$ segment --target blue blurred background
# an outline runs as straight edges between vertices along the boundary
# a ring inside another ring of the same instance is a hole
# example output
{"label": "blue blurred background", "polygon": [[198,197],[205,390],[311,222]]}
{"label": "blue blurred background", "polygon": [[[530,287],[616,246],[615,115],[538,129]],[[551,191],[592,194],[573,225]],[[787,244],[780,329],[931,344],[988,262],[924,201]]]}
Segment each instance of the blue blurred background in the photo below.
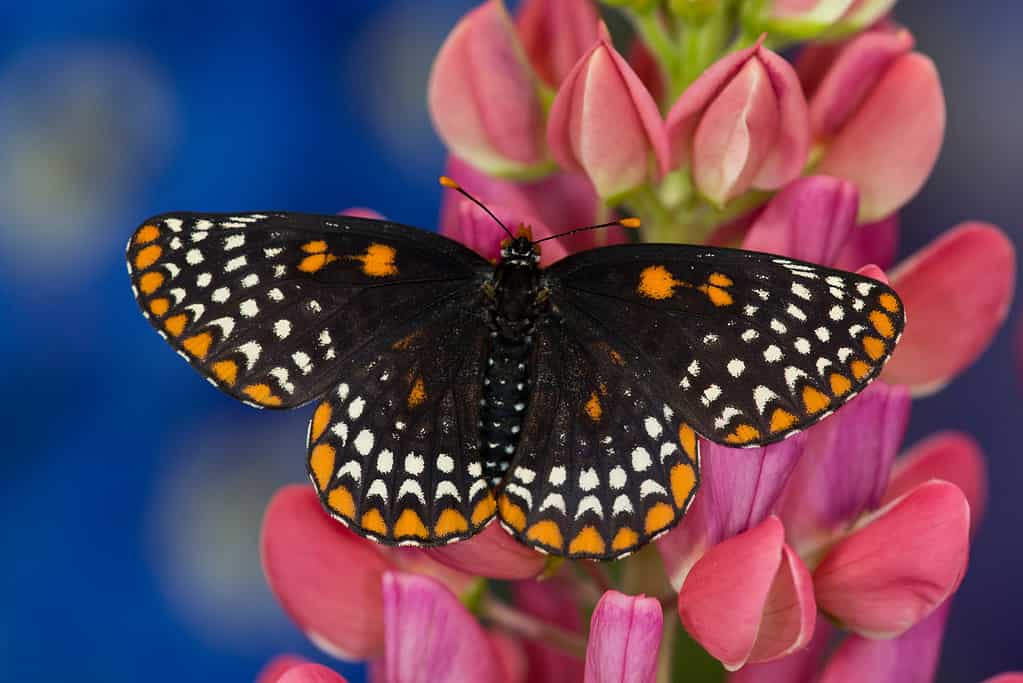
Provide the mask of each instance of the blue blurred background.
{"label": "blue blurred background", "polygon": [[[163,345],[137,312],[123,267],[123,244],[141,218],[165,210],[287,209],[329,213],[354,205],[370,206],[399,221],[434,227],[440,198],[436,180],[445,156],[425,112],[425,79],[432,56],[448,30],[472,2],[217,2],[191,5],[164,0],[73,0],[0,5],[0,307],[4,427],[9,439],[0,492],[0,519],[4,519],[0,621],[0,679],[13,681],[248,680],[277,652],[294,651],[322,660],[275,604],[261,576],[257,543],[260,515],[272,491],[285,482],[302,480],[305,415],[257,414],[214,391]],[[947,143],[931,182],[904,213],[902,254],[910,253],[959,220],[977,216],[1000,224],[1019,245],[1023,198],[1018,181],[1023,156],[1021,4],[989,0],[958,3],[901,0],[896,13],[940,67],[949,107]],[[940,680],[969,682],[1023,664],[1019,623],[1023,617],[1019,429],[1023,417],[1007,328],[982,360],[938,395],[915,403],[909,441],[946,426],[967,430],[981,441],[989,458],[991,486],[987,517],[974,546],[969,573],[952,609]],[[358,667],[331,663],[353,681],[361,680]]]}

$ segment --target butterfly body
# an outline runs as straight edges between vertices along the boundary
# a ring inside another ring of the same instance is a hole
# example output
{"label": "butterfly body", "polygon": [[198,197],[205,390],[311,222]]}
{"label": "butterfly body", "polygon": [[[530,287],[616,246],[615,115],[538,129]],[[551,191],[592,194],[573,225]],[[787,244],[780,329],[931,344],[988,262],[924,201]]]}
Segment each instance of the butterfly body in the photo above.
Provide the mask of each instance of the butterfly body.
{"label": "butterfly body", "polygon": [[753,447],[787,438],[837,410],[877,376],[901,335],[905,320],[900,300],[888,286],[869,278],[766,254],[686,245],[622,245],[580,252],[541,270],[538,246],[524,233],[508,239],[495,265],[454,241],[407,226],[362,218],[269,212],[258,214],[170,214],[146,220],[128,243],[128,268],[142,313],[168,342],[217,388],[258,408],[290,408],[318,399],[308,433],[307,468],[326,511],[358,533],[386,544],[439,545],[471,537],[496,518],[516,539],[545,552],[576,558],[611,559],[628,554],[674,526],[685,513],[699,485],[699,435],[732,447]]}

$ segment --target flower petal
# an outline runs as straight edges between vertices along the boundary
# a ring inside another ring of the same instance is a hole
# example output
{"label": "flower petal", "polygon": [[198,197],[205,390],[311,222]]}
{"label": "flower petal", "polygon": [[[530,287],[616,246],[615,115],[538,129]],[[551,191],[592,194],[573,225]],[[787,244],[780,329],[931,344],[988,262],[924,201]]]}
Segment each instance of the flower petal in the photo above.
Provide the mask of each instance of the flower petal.
{"label": "flower petal", "polygon": [[893,213],[917,193],[934,166],[943,137],[945,122],[945,104],[937,71],[932,61],[915,52],[897,59],[832,139],[815,172],[850,180],[860,191],[860,221],[869,222]]}
{"label": "flower petal", "polygon": [[662,611],[660,603],[654,598],[628,596],[613,590],[605,593],[598,602],[592,615],[589,642],[586,655],[585,683],[652,683],[656,677],[658,655],[662,633]]}
{"label": "flower petal", "polygon": [[987,492],[987,476],[984,456],[978,443],[969,435],[961,432],[945,431],[933,435],[917,444],[897,460],[882,502],[885,505],[931,479],[940,479],[956,485],[965,495],[970,507],[971,535],[975,534],[977,527],[983,516]]}
{"label": "flower petal", "polygon": [[384,612],[386,640],[384,669],[387,683],[408,683],[444,681],[502,681],[503,670],[482,627],[449,590],[435,580],[421,576],[394,571],[385,573],[383,578]]}
{"label": "flower petal", "polygon": [[962,224],[950,230],[902,263],[891,274],[892,285],[902,298],[907,314],[906,331],[883,375],[885,382],[909,385],[917,395],[935,392],[976,359],[987,346],[1008,313],[1015,282],[1016,259],[1013,245],[1004,233],[993,225],[975,222]]}
{"label": "flower petal", "polygon": [[834,627],[825,619],[816,619],[816,626],[810,642],[804,647],[784,657],[768,662],[755,664],[750,663],[728,676],[728,683],[812,683],[816,680],[820,666],[835,631]]}
{"label": "flower petal", "polygon": [[283,654],[275,657],[264,666],[257,675],[256,679],[256,683],[277,683],[280,678],[285,672],[294,667],[307,663],[307,660],[297,655]]}
{"label": "flower petal", "polygon": [[885,639],[870,639],[855,635],[846,638],[829,660],[818,683],[851,683],[855,681],[869,681],[873,683],[896,683],[932,681],[936,672],[949,606],[948,601],[929,616],[897,638]]}
{"label": "flower petal", "polygon": [[1005,672],[984,680],[983,683],[1023,683],[1023,672]]}
{"label": "flower petal", "polygon": [[378,212],[372,209],[364,207],[351,207],[342,211],[338,212],[338,215],[359,217],[380,220],[385,220],[384,216]]}
{"label": "flower petal", "polygon": [[[583,625],[576,602],[573,598],[573,582],[560,576],[540,581],[519,581],[512,584],[515,605],[524,611],[573,633],[582,633]],[[584,673],[584,665],[579,659],[536,640],[524,640],[523,644],[529,664],[529,674],[527,680],[531,683],[558,683],[562,681],[582,681]]]}
{"label": "flower petal", "polygon": [[270,502],[263,520],[261,544],[263,567],[270,587],[290,617],[320,649],[345,660],[363,659],[379,653],[383,645],[383,606],[379,580],[390,564],[373,543],[357,536],[325,513],[315,492],[308,485],[291,485],[280,489]]}
{"label": "flower petal", "polygon": [[347,683],[345,678],[328,668],[324,666],[314,663],[304,663],[286,670],[282,676],[277,679],[277,683]]}
{"label": "flower petal", "polygon": [[522,42],[534,68],[542,79],[552,87],[557,87],[576,63],[592,46],[598,39],[598,27],[600,19],[592,0],[559,0],[553,3],[546,0],[525,0],[520,6],[517,23]]}
{"label": "flower petal", "polygon": [[528,669],[529,665],[524,647],[520,641],[502,633],[491,631],[488,635],[493,650],[503,672],[503,679],[509,683],[525,683],[528,679]]}
{"label": "flower petal", "polygon": [[835,535],[842,532],[862,513],[878,506],[889,478],[890,470],[904,433],[910,409],[910,399],[906,389],[876,382],[836,413],[808,431],[804,457],[797,464],[776,508],[785,524],[789,541],[812,565],[820,548],[828,545]]}
{"label": "flower petal", "polygon": [[490,524],[482,531],[469,539],[453,544],[424,550],[431,558],[446,565],[467,573],[495,579],[508,580],[526,579],[534,577],[543,571],[546,561],[546,557],[512,538],[499,524]]}
{"label": "flower petal", "polygon": [[756,646],[764,611],[783,561],[784,530],[779,520],[772,515],[750,530],[715,545],[694,565],[680,591],[678,606],[680,618],[688,633],[729,670],[734,671],[748,661]]}
{"label": "flower petal", "polygon": [[[479,206],[461,195],[453,200],[453,209],[449,209],[449,221],[442,228],[442,234],[471,248],[485,258],[493,260],[499,257],[502,243],[508,236],[498,223]],[[535,239],[553,234],[547,226],[533,217],[521,214],[498,203],[491,202],[488,207],[513,234],[519,225],[530,225]],[[545,265],[564,257],[567,253],[566,248],[555,239],[544,244],[541,254]]]}
{"label": "flower petal", "polygon": [[932,481],[920,485],[873,515],[860,527],[834,545],[814,572],[816,596],[821,609],[857,633],[871,637],[892,637],[902,634],[929,614],[957,588],[964,574],[968,555],[970,514],[968,501],[957,486],[944,481]]}
{"label": "flower petal", "polygon": [[772,198],[746,235],[742,245],[744,249],[778,254],[825,265],[832,265],[855,231],[858,197],[855,186],[845,181],[826,176],[812,176],[794,181]]}
{"label": "flower petal", "polygon": [[787,544],[782,547],[782,561],[767,598],[755,644],[748,658],[752,662],[767,662],[787,656],[805,647],[813,637],[816,621],[816,608],[812,578],[808,570],[800,558]]}
{"label": "flower petal", "polygon": [[490,0],[470,12],[455,26],[436,56],[428,82],[428,102],[430,114],[439,135],[451,150],[485,172],[496,175],[518,175],[534,173],[548,164],[544,142],[544,116],[533,73],[511,20],[501,0]]}
{"label": "flower petal", "polygon": [[890,268],[894,262],[898,245],[899,223],[898,214],[893,214],[889,217],[873,223],[862,225],[852,231],[834,263],[834,267],[842,270],[855,271],[867,264],[875,264],[883,269]]}
{"label": "flower petal", "polygon": [[676,590],[680,589],[692,567],[708,549],[726,539],[747,531],[761,523],[773,508],[790,475],[805,450],[805,434],[775,444],[754,449],[737,449],[721,446],[705,440],[701,440],[701,488],[685,518],[677,527],[656,541],[671,583]]}

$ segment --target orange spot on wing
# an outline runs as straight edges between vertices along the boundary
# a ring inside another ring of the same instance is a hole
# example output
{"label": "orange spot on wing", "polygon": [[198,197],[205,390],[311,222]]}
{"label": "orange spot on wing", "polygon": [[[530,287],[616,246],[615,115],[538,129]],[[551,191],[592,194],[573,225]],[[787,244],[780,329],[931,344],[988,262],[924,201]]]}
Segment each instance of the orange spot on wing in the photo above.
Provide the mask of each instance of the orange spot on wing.
{"label": "orange spot on wing", "polygon": [[884,313],[878,310],[872,310],[869,315],[869,319],[876,330],[885,338],[890,338],[894,336],[895,332],[894,326],[890,318]]}
{"label": "orange spot on wing", "polygon": [[697,450],[697,443],[695,431],[686,423],[680,423],[678,431],[679,442],[689,459],[695,461]]}
{"label": "orange spot on wing", "polygon": [[393,535],[395,538],[399,538],[411,536],[423,539],[429,538],[429,532],[419,515],[413,509],[407,508],[402,512],[394,526]]}
{"label": "orange spot on wing", "polygon": [[620,366],[624,364],[624,360],[620,353],[614,350],[610,350],[609,355],[612,361],[616,364]]}
{"label": "orange spot on wing", "polygon": [[743,423],[738,425],[732,433],[728,434],[725,438],[726,442],[734,444],[746,444],[760,438],[760,433],[756,428],[751,425]]}
{"label": "orange spot on wing", "polygon": [[425,400],[427,395],[422,377],[416,379],[407,397],[407,404],[409,408],[414,408],[422,404]]}
{"label": "orange spot on wing", "polygon": [[332,415],[332,409],[329,403],[323,402],[316,408],[312,419],[310,436],[312,441],[316,441],[322,436],[328,425]]}
{"label": "orange spot on wing", "polygon": [[234,361],[228,360],[215,362],[212,366],[212,371],[215,377],[222,382],[232,386],[236,383],[238,367]]}
{"label": "orange spot on wing", "polygon": [[327,503],[330,508],[345,518],[350,520],[354,519],[355,513],[355,505],[353,497],[346,487],[339,486],[329,492]]}
{"label": "orange spot on wing", "polygon": [[205,358],[213,341],[212,336],[209,332],[204,332],[197,335],[191,336],[182,342],[184,349],[197,358],[201,359]]}
{"label": "orange spot on wing", "polygon": [[780,408],[777,408],[773,411],[770,423],[770,429],[771,433],[777,433],[789,429],[796,421],[796,416],[791,413]]}
{"label": "orange spot on wing", "polygon": [[584,408],[586,413],[592,421],[597,422],[599,421],[602,415],[602,407],[596,392],[592,392],[591,395]]}
{"label": "orange spot on wing", "polygon": [[133,240],[134,244],[141,244],[153,241],[159,236],[160,232],[156,226],[148,224],[141,227],[135,234]]}
{"label": "orange spot on wing", "polygon": [[387,536],[387,526],[381,514],[377,509],[373,508],[366,512],[362,517],[360,525],[365,530],[376,534],[380,536]]}
{"label": "orange spot on wing", "polygon": [[659,300],[669,298],[674,294],[674,288],[684,283],[676,281],[671,274],[664,266],[656,265],[645,268],[640,274],[640,279],[637,289],[638,293],[648,298]]}
{"label": "orange spot on wing", "polygon": [[164,320],[164,328],[173,336],[177,337],[183,333],[184,329],[188,322],[188,318],[186,314],[179,314]]}
{"label": "orange spot on wing", "polygon": [[644,530],[647,535],[652,535],[662,530],[671,524],[675,519],[675,512],[669,504],[662,502],[658,502],[648,510],[645,520]]}
{"label": "orange spot on wing", "polygon": [[687,501],[694,490],[696,485],[696,475],[695,470],[692,465],[685,463],[673,466],[670,475],[670,483],[673,497],[676,507],[683,509]]}
{"label": "orange spot on wing", "polygon": [[862,360],[855,360],[850,364],[850,368],[854,376],[857,380],[862,380],[870,374],[872,367]]}
{"label": "orange spot on wing", "polygon": [[825,394],[810,386],[808,385],[803,387],[802,398],[807,414],[812,415],[820,412],[827,408],[831,403],[831,399]]}
{"label": "orange spot on wing", "polygon": [[393,247],[383,244],[373,243],[368,246],[365,254],[345,257],[352,260],[362,261],[362,272],[372,277],[384,277],[398,274],[398,269],[394,262],[397,252]]}
{"label": "orange spot on wing", "polygon": [[606,551],[606,545],[602,537],[595,527],[587,525],[573,538],[569,545],[569,553],[573,555],[585,554],[588,555],[603,555]]}
{"label": "orange spot on wing", "polygon": [[325,252],[327,248],[326,242],[322,240],[315,240],[302,245],[301,249],[307,253],[313,254]]}
{"label": "orange spot on wing", "polygon": [[851,388],[852,384],[848,378],[838,373],[832,373],[830,376],[830,385],[832,393],[836,396],[841,396],[848,392]]}
{"label": "orange spot on wing", "polygon": [[157,245],[150,245],[140,250],[136,255],[135,264],[136,268],[142,270],[148,268],[158,260],[162,254],[162,248]]}
{"label": "orange spot on wing", "polygon": [[148,272],[141,276],[139,283],[139,289],[146,294],[151,294],[161,287],[164,281],[164,277],[162,273],[158,272]]}
{"label": "orange spot on wing", "polygon": [[499,513],[502,520],[516,531],[521,532],[525,526],[526,520],[524,511],[518,506],[511,502],[507,495],[502,495],[499,501]]}
{"label": "orange spot on wing", "polygon": [[273,395],[272,391],[268,385],[261,383],[262,384],[249,385],[243,388],[241,392],[254,401],[263,405],[272,406],[280,406],[282,402],[280,397]]}
{"label": "orange spot on wing", "polygon": [[149,301],[149,308],[150,312],[157,316],[163,316],[169,309],[170,304],[168,298],[157,298]]}
{"label": "orange spot on wing", "polygon": [[889,293],[884,293],[879,296],[878,300],[881,306],[888,311],[894,313],[900,311],[900,305],[898,299],[893,295]]}
{"label": "orange spot on wing", "polygon": [[554,521],[550,520],[543,520],[532,525],[528,530],[526,534],[527,538],[554,549],[558,551],[562,550],[564,542],[560,529]]}
{"label": "orange spot on wing", "polygon": [[638,534],[632,529],[628,527],[622,527],[616,534],[612,542],[612,549],[616,551],[623,551],[636,545],[639,539]]}
{"label": "orange spot on wing", "polygon": [[310,456],[310,468],[313,474],[317,488],[321,491],[324,490],[329,483],[334,473],[336,451],[332,446],[325,444],[320,444],[312,449]]}
{"label": "orange spot on wing", "polygon": [[497,504],[492,494],[487,492],[487,495],[476,504],[472,513],[471,520],[474,527],[478,527],[491,518],[496,513]]}
{"label": "orange spot on wing", "polygon": [[868,335],[863,338],[862,342],[864,349],[869,357],[873,360],[877,361],[885,355],[887,348],[885,344],[881,339]]}
{"label": "orange spot on wing", "polygon": [[329,263],[338,259],[331,254],[318,253],[305,257],[299,265],[298,269],[304,272],[313,273],[319,270]]}
{"label": "orange spot on wing", "polygon": [[725,290],[720,287],[712,285],[702,285],[698,287],[699,291],[703,292],[715,306],[721,307],[730,305],[734,303],[732,296]]}
{"label": "orange spot on wing", "polygon": [[469,528],[468,523],[464,516],[456,510],[451,508],[448,508],[442,511],[435,526],[434,532],[436,537],[444,537],[456,534],[467,532]]}
{"label": "orange spot on wing", "polygon": [[708,283],[720,287],[731,287],[734,283],[730,277],[720,273],[712,273],[708,279]]}

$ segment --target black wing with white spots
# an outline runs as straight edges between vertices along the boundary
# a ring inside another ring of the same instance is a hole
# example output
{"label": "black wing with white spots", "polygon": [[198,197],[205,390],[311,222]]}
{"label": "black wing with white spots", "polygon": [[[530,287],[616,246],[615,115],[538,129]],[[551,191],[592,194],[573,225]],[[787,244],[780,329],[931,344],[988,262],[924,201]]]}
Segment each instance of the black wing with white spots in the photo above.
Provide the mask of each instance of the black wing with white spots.
{"label": "black wing with white spots", "polygon": [[599,331],[598,336],[622,353],[629,349],[653,372],[651,392],[678,408],[680,414],[698,433],[713,441],[733,446],[754,446],[774,442],[807,427],[833,412],[876,378],[902,333],[905,320],[901,301],[891,288],[875,279],[763,253],[685,245],[622,245],[574,254],[545,271],[553,305],[575,310],[589,318]]}
{"label": "black wing with white spots", "polygon": [[144,315],[163,338],[214,385],[238,399],[259,407],[286,408],[301,405],[326,392],[336,381],[344,360],[357,349],[374,345],[377,338],[418,317],[429,306],[448,297],[468,297],[478,290],[478,280],[491,266],[471,250],[442,236],[385,221],[351,217],[271,212],[260,214],[167,214],[144,221],[129,240],[127,258],[135,294]]}

